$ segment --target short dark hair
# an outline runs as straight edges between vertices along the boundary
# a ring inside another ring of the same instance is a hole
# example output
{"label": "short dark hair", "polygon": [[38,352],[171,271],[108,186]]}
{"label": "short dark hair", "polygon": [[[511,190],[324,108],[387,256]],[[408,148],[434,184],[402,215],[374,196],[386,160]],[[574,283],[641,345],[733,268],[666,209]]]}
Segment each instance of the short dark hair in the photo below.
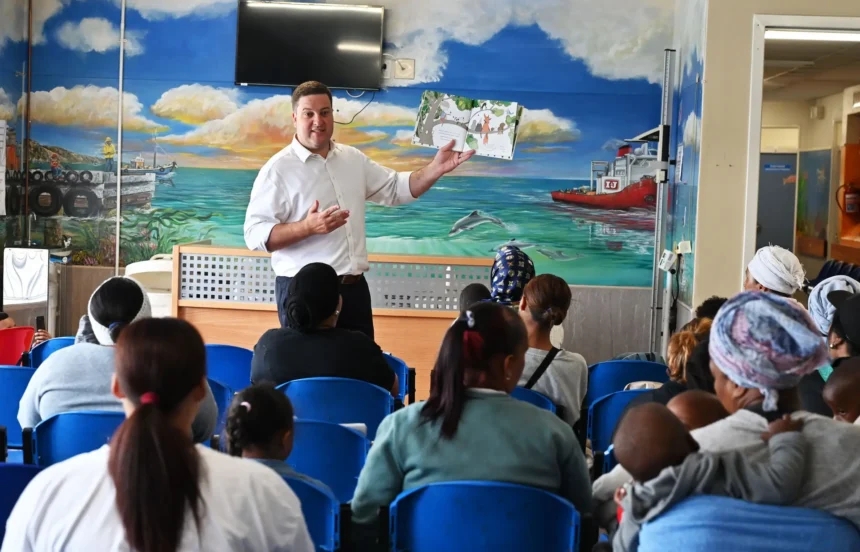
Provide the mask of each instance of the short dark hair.
{"label": "short dark hair", "polygon": [[715,318],[719,310],[728,300],[727,298],[716,296],[712,296],[705,300],[695,311],[695,317],[700,319],[704,318],[713,319]]}
{"label": "short dark hair", "polygon": [[685,367],[685,373],[687,388],[691,390],[700,390],[715,394],[714,379],[710,369],[709,336],[706,336],[697,344],[688,358]]}
{"label": "short dark hair", "polygon": [[472,306],[477,303],[489,300],[491,297],[491,292],[484,284],[478,283],[473,283],[466,286],[461,292],[459,299],[459,306],[461,315]]}
{"label": "short dark hair", "polygon": [[227,446],[228,453],[234,456],[241,456],[243,450],[251,446],[263,449],[268,448],[277,436],[293,429],[293,408],[288,397],[269,382],[254,385],[241,391],[234,396],[228,412],[226,424]]}
{"label": "short dark hair", "polygon": [[330,103],[334,103],[330,89],[322,83],[317,81],[307,81],[295,88],[292,94],[291,102],[293,111],[295,111],[299,102],[302,97],[314,95],[320,95],[324,94],[328,96]]}

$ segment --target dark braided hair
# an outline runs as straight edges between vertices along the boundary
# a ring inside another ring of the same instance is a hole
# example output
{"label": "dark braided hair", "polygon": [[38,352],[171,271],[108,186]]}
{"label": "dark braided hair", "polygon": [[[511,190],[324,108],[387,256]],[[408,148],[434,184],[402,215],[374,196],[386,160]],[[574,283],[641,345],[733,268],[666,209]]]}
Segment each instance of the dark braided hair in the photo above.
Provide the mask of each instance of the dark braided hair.
{"label": "dark braided hair", "polygon": [[241,457],[243,450],[252,447],[266,450],[276,438],[293,429],[293,410],[290,400],[270,383],[260,383],[247,388],[235,395],[229,409],[226,425],[227,445],[228,454]]}

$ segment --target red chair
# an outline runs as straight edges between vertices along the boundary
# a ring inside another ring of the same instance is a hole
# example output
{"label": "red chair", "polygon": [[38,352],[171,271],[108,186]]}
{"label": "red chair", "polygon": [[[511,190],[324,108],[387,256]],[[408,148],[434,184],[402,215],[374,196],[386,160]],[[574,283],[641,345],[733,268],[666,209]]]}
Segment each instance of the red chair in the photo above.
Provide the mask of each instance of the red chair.
{"label": "red chair", "polygon": [[0,330],[0,365],[17,365],[23,353],[30,350],[33,340],[35,332],[35,328],[31,327],[15,327]]}

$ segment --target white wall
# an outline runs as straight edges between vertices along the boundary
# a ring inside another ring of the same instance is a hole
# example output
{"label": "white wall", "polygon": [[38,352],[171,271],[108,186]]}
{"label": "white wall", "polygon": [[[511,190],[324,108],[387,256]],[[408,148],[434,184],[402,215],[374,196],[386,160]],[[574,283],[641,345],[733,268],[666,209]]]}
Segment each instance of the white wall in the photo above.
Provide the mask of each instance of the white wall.
{"label": "white wall", "polygon": [[800,129],[797,127],[764,127],[762,130],[760,151],[763,153],[798,153],[800,144]]}

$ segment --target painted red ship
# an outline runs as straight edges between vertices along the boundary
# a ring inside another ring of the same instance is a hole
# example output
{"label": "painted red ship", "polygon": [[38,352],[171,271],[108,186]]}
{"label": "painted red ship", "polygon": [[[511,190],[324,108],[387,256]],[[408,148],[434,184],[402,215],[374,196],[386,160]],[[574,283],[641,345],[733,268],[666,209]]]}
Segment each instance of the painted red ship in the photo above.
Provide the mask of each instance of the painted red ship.
{"label": "painted red ship", "polygon": [[[592,161],[590,185],[575,189],[552,191],[551,196],[554,201],[607,210],[627,210],[633,208],[656,209],[657,185],[655,178],[658,165],[656,150],[648,148],[654,131],[650,131],[641,136],[627,141],[618,149],[616,159],[610,162],[604,161]],[[642,144],[634,149],[635,143]]]}

